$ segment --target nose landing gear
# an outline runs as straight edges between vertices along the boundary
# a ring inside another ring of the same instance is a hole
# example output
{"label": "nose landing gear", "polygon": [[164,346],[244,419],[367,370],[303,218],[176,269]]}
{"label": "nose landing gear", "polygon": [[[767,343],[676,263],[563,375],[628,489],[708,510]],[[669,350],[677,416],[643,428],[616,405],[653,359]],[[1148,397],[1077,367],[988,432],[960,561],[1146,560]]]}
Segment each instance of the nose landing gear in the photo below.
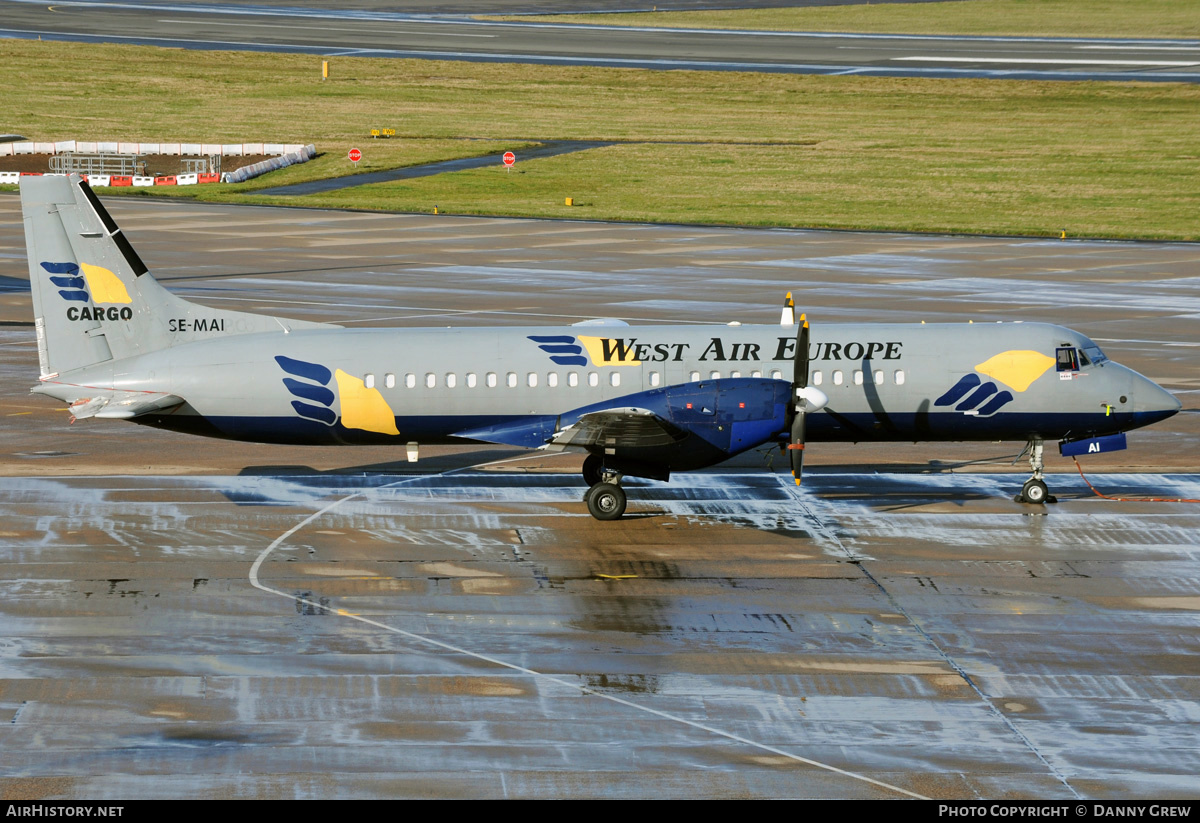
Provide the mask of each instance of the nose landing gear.
{"label": "nose landing gear", "polygon": [[1014,501],[1035,504],[1057,503],[1057,498],[1049,494],[1047,486],[1043,478],[1043,440],[1039,437],[1032,437],[1026,447],[1028,452],[1032,475],[1030,479],[1026,481],[1020,494],[1014,497]]}

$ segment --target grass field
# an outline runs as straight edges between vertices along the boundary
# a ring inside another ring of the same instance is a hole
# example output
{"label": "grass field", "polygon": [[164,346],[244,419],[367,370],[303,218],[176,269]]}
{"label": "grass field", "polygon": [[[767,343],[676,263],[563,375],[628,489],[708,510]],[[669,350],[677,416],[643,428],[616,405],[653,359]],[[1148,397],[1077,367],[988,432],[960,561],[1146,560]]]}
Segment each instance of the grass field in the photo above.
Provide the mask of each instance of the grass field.
{"label": "grass field", "polygon": [[739,10],[627,13],[544,16],[524,16],[513,19],[617,25],[793,31],[829,31],[883,33],[1111,37],[1200,38],[1200,4],[1190,0],[961,0],[941,3],[858,4],[849,6]]}
{"label": "grass field", "polygon": [[[321,83],[319,57],[200,52],[141,47],[0,40],[3,59],[23,81],[6,91],[5,128],[38,140],[91,139],[228,142],[261,140],[316,144],[323,158],[242,184],[152,190],[210,200],[416,211],[570,217],[596,219],[1048,235],[1193,239],[1200,237],[1200,87],[1190,85],[943,80],[767,75],[339,58],[332,60],[333,80]],[[359,172],[502,151],[549,139],[613,140],[615,146],[518,164],[511,174],[497,167],[289,199],[253,195],[253,189],[352,171],[344,153],[354,144],[367,154]],[[370,141],[370,128],[396,128],[391,141]]]}

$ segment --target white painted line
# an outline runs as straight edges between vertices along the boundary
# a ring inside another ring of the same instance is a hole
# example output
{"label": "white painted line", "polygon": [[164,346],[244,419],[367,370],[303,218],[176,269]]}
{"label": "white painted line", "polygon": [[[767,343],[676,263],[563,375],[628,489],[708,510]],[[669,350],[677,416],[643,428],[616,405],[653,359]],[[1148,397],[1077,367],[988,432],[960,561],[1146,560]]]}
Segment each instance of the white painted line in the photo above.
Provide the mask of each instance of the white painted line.
{"label": "white painted line", "polygon": [[947,63],[978,63],[1024,65],[1097,65],[1159,67],[1185,67],[1198,65],[1197,61],[1153,61],[1086,59],[1064,59],[960,57],[923,56],[888,58],[893,61],[917,61]]}
{"label": "white painted line", "polygon": [[[327,26],[284,25],[248,22],[244,20],[227,22],[205,19],[202,24],[209,26],[216,25],[241,28],[268,28],[289,30],[340,31],[364,34],[379,34],[378,27],[380,21],[363,21],[371,24],[368,31],[367,27],[349,28],[342,28]],[[452,37],[495,38],[499,35],[485,34],[472,34],[449,31],[440,31],[385,30],[381,33],[394,34],[421,35]],[[158,22],[176,24],[197,25],[197,20],[159,19]]]}
{"label": "white painted line", "polygon": [[1200,53],[1200,47],[1194,46],[1161,46],[1151,45],[1141,46],[1119,45],[1079,45],[1074,48],[1081,50],[1105,50],[1140,51],[1191,52],[1195,52]]}
{"label": "white painted line", "polygon": [[[663,711],[647,707],[613,695],[597,691],[571,681],[391,626],[387,624],[265,586],[259,579],[259,570],[271,553],[302,528],[353,499],[365,496],[365,492],[357,492],[332,502],[307,517],[279,536],[256,558],[249,572],[249,581],[256,589],[339,616],[348,618],[409,639],[504,668],[590,696],[596,697],[667,720],[678,723],[739,743],[787,758],[794,761],[879,787],[915,799],[932,799],[873,778],[804,757]],[[540,453],[528,458],[517,458],[480,464],[443,473],[438,476],[524,459],[540,458],[546,456]],[[429,476],[410,477],[378,488],[383,489],[425,479]]]}

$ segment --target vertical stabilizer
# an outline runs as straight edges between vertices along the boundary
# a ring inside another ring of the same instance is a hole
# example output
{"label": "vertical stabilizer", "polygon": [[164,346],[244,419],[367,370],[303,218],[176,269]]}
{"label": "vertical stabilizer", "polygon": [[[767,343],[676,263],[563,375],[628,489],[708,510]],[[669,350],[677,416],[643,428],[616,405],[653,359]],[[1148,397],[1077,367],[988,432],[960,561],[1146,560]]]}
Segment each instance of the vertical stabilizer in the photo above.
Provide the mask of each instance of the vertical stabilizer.
{"label": "vertical stabilizer", "polygon": [[23,176],[20,185],[32,294],[34,305],[41,377],[64,373],[109,360],[117,360],[211,337],[317,327],[323,324],[215,309],[186,301],[165,290],[154,280],[126,237],[87,184],[76,175]]}

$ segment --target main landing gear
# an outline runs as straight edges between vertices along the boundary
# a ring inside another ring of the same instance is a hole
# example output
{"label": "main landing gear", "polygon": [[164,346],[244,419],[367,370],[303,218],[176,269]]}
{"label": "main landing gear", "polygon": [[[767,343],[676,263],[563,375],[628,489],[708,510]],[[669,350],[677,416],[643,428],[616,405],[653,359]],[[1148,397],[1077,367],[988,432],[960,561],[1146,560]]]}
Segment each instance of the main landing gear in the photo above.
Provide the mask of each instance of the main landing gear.
{"label": "main landing gear", "polygon": [[1035,504],[1057,503],[1057,498],[1049,494],[1047,486],[1043,478],[1043,440],[1039,437],[1032,437],[1026,448],[1028,452],[1032,475],[1030,479],[1026,481],[1020,494],[1014,497],[1014,501]]}
{"label": "main landing gear", "polygon": [[622,474],[603,467],[603,459],[597,455],[590,455],[584,460],[583,477],[590,487],[584,498],[590,514],[598,520],[607,521],[619,519],[625,513],[627,502],[626,494],[619,484]]}

